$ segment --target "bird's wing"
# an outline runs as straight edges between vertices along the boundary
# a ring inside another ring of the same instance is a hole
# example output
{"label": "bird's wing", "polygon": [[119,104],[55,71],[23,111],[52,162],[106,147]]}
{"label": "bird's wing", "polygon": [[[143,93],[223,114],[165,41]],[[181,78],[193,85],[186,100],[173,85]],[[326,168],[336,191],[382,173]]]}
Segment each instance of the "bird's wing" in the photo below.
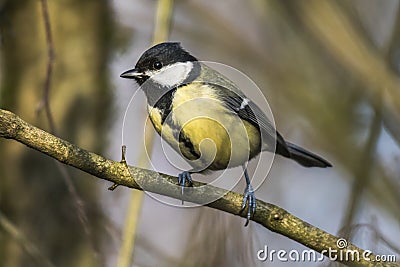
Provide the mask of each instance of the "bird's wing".
{"label": "bird's wing", "polygon": [[216,84],[207,84],[210,86],[214,87],[215,91],[218,95],[223,104],[231,111],[238,115],[242,119],[249,122],[253,125],[260,130],[263,140],[263,144],[269,146],[269,150],[273,150],[276,141],[276,152],[282,155],[287,156],[289,155],[289,151],[286,143],[283,138],[276,130],[270,121],[261,109],[253,102],[249,99],[242,93],[235,88],[236,90],[231,90],[223,86]]}

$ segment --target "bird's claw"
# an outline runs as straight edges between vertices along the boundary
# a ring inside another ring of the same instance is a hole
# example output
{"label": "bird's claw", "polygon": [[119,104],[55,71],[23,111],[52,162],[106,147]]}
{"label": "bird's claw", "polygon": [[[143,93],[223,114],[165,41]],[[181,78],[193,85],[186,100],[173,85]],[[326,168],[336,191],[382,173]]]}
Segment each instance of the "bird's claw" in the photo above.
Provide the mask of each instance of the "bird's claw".
{"label": "bird's claw", "polygon": [[[181,193],[182,197],[184,193],[184,188],[186,183],[186,181],[189,187],[193,186],[193,184],[190,172],[188,171],[184,171],[178,175],[178,183],[181,187]],[[182,200],[182,206],[184,203],[183,198]]]}
{"label": "bird's claw", "polygon": [[249,223],[249,221],[252,215],[254,216],[254,214],[256,210],[256,198],[254,192],[254,190],[250,184],[246,187],[244,194],[241,211],[245,210],[247,203],[247,217],[245,225],[246,227]]}

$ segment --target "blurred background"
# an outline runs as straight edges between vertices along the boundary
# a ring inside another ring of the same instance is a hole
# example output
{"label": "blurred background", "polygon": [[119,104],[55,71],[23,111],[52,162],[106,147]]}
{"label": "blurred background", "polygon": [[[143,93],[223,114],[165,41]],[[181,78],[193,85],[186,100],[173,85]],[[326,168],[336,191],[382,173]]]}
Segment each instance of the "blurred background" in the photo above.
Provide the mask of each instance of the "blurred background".
{"label": "blurred background", "polygon": [[[298,217],[332,234],[343,237],[361,247],[379,254],[400,256],[400,18],[399,0],[305,1],[253,0],[249,1],[141,0],[130,1],[26,0],[0,0],[0,108],[12,111],[25,120],[79,146],[114,160],[121,160],[121,136],[124,112],[137,87],[133,82],[119,78],[120,73],[134,66],[140,54],[155,42],[166,40],[179,41],[199,59],[224,63],[244,72],[257,83],[269,102],[279,131],[286,138],[321,155],[335,166],[330,169],[306,169],[288,160],[276,158],[268,178],[255,194],[259,199],[278,205]],[[253,223],[244,229],[244,219],[207,208],[183,208],[166,205],[145,194],[120,187],[111,192],[107,189],[111,184],[71,168],[59,165],[53,160],[14,141],[0,139],[0,266],[266,266],[305,265],[301,263],[272,261],[260,262],[255,253],[267,245],[269,249],[306,250],[304,246]],[[174,175],[178,173],[163,157],[158,136],[145,136],[132,128],[132,143],[128,147],[128,164],[150,168],[144,154],[144,139],[152,145],[153,163],[161,171]],[[145,96],[138,92],[135,110],[137,125],[142,126],[146,120]],[[334,264],[323,262],[307,262],[306,266],[326,266]],[[236,189],[241,193],[244,188],[243,180]],[[194,179],[205,180],[200,174]]]}

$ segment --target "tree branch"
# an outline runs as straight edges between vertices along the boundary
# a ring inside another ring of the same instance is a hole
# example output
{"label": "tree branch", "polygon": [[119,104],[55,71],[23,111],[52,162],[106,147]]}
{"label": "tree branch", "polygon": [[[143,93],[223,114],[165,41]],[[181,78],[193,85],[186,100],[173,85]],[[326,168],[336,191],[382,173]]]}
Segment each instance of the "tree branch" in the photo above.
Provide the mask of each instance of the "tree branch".
{"label": "tree branch", "polygon": [[[122,163],[107,159],[94,153],[87,151],[31,125],[24,121],[16,115],[8,111],[0,109],[0,138],[13,139],[47,155],[65,164],[72,166],[99,178],[128,187],[151,192],[195,203],[203,203],[205,199],[219,199],[206,205],[208,206],[238,216],[245,217],[246,215],[240,213],[243,195],[216,187],[210,186],[204,187],[205,183],[193,182],[195,190],[190,190],[182,196],[180,188],[177,184],[177,178],[175,177],[153,171],[130,166],[128,167]],[[284,235],[298,242],[327,256],[329,250],[337,249],[338,238],[301,220],[280,207],[257,200],[257,210],[252,220],[274,232]],[[375,262],[366,260],[362,256],[365,251],[349,243],[347,247],[343,250],[343,254],[350,250],[357,251],[360,256],[360,261],[348,261],[339,257],[335,259],[350,266],[397,266],[395,263],[383,263],[379,265]],[[367,254],[370,259],[375,259],[374,254]]]}

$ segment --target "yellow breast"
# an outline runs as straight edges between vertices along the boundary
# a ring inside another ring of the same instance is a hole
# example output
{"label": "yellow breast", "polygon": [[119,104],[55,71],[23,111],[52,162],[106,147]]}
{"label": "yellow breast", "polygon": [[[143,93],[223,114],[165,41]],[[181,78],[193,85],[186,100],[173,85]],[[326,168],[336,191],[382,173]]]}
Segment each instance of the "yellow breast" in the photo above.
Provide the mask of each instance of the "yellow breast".
{"label": "yellow breast", "polygon": [[[193,165],[207,165],[208,169],[215,170],[223,169],[240,165],[246,162],[251,158],[258,154],[260,147],[260,137],[258,129],[246,121],[241,120],[235,113],[225,108],[215,95],[213,90],[207,86],[200,84],[192,84],[177,89],[173,99],[172,119],[176,125],[180,125],[180,129],[184,135],[188,137],[193,145],[194,150],[201,156],[201,160],[197,160]],[[188,158],[191,157],[181,148],[182,153]]]}

